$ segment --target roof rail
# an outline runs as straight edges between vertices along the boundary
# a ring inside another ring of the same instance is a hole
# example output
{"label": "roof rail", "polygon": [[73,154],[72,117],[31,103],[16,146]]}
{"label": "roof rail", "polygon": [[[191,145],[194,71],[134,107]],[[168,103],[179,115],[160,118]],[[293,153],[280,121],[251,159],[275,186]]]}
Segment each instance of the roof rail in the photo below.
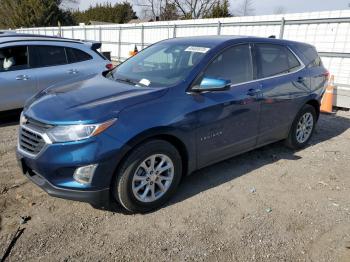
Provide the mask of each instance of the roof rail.
{"label": "roof rail", "polygon": [[[62,41],[67,42],[84,44],[91,45],[91,48],[95,49],[99,49],[101,46],[101,42],[97,41],[82,40],[78,39],[73,39],[55,36],[51,36],[35,34],[22,33],[18,33],[13,31],[0,31],[0,39],[4,40],[0,42],[4,43],[5,42],[12,42],[14,41],[9,39],[14,38],[34,38],[30,40],[35,40],[35,38],[37,38],[41,40],[45,39],[55,41]],[[5,40],[5,38],[10,38]]]}

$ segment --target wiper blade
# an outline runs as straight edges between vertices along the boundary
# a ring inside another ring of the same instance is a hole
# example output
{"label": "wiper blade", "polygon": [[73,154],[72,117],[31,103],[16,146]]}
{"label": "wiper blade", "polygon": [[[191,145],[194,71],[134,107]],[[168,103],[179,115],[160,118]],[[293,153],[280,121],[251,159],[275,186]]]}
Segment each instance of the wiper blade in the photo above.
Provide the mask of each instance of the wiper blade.
{"label": "wiper blade", "polygon": [[137,82],[136,82],[130,79],[126,78],[115,78],[116,81],[127,83],[135,86],[145,86],[145,87],[147,86],[141,83]]}

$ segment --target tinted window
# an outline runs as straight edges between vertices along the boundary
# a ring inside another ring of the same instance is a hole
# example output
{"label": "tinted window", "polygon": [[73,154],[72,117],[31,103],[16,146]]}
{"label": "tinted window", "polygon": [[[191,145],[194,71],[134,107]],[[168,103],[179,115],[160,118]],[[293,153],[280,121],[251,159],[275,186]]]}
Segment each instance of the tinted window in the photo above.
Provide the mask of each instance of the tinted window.
{"label": "tinted window", "polygon": [[[108,59],[104,54],[99,52],[98,50],[94,49],[91,50],[96,53],[98,55],[103,59],[106,60],[110,59],[110,57]],[[110,55],[110,54],[109,52],[109,57]]]}
{"label": "tinted window", "polygon": [[92,56],[83,51],[82,51],[78,49],[70,48],[66,48],[67,57],[68,59],[68,63],[75,63],[90,60],[92,59]]}
{"label": "tinted window", "polygon": [[321,59],[317,54],[317,57],[312,61],[311,62],[308,66],[309,68],[312,67],[316,67],[323,66],[323,64]]}
{"label": "tinted window", "polygon": [[239,45],[234,47],[230,48],[219,55],[209,66],[204,73],[204,77],[219,78],[219,79],[230,80],[232,84],[242,83],[253,80],[252,62],[249,45]]}
{"label": "tinted window", "polygon": [[316,67],[321,66],[323,65],[321,60],[315,47],[309,45],[305,45],[302,44],[298,45],[298,48],[305,58],[306,60],[306,66],[309,67]]}
{"label": "tinted window", "polygon": [[51,66],[67,64],[67,60],[66,56],[65,49],[64,47],[52,46],[36,46],[35,48],[37,52],[37,60],[36,66],[40,67]]}
{"label": "tinted window", "polygon": [[287,47],[278,45],[264,44],[257,44],[256,47],[257,61],[258,77],[263,78],[285,73],[296,71],[300,66],[300,64],[298,60],[295,56]]}
{"label": "tinted window", "polygon": [[5,71],[11,71],[24,69],[28,68],[28,51],[27,46],[13,46],[15,47],[4,48],[0,49],[0,72]]}

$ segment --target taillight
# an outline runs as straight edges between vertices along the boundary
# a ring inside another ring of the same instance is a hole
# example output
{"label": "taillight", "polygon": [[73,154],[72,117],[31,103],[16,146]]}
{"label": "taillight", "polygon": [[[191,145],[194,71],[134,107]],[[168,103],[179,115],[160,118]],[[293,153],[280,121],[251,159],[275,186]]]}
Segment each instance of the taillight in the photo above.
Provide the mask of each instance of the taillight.
{"label": "taillight", "polygon": [[324,74],[326,80],[329,80],[330,76],[330,72],[327,70]]}
{"label": "taillight", "polygon": [[114,67],[115,66],[111,63],[110,63],[106,65],[106,67],[108,70],[112,70]]}

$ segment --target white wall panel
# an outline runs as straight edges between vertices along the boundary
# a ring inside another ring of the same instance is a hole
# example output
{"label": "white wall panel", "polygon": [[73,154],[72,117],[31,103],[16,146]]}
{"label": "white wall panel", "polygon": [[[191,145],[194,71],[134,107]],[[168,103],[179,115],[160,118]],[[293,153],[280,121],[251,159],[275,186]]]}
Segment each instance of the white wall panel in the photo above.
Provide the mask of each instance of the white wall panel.
{"label": "white wall panel", "polygon": [[[279,15],[222,18],[218,19],[205,19],[170,21],[165,21],[137,24],[125,24],[119,25],[115,24],[96,26],[84,26],[62,27],[62,36],[69,38],[103,41],[102,51],[110,51],[113,58],[125,58],[129,56],[129,51],[133,50],[135,44],[138,44],[138,48],[141,49],[142,35],[142,31],[141,26],[143,26],[143,40],[144,46],[165,39],[174,37],[174,25],[176,25],[176,37],[204,35],[217,35],[218,31],[218,23],[220,20],[221,26],[220,31],[222,35],[247,35],[267,37],[272,35],[279,37],[281,20],[283,16],[287,22],[284,28],[284,33],[283,38],[298,41],[306,42],[315,45],[319,52],[331,52],[350,53],[350,22],[334,23],[336,22],[315,24],[306,23],[298,25],[289,25],[287,20],[316,19],[341,18],[350,18],[350,10],[340,10],[338,11],[328,11]],[[325,65],[335,77],[337,83],[350,84],[350,58],[324,57],[323,60]],[[56,27],[48,27],[46,28],[37,28],[19,29],[16,31],[35,34],[52,35],[58,35],[60,30]],[[248,25],[233,25],[240,22],[260,22],[260,24]],[[277,23],[277,25],[265,25],[269,21]],[[119,48],[118,42],[122,42]]]}

